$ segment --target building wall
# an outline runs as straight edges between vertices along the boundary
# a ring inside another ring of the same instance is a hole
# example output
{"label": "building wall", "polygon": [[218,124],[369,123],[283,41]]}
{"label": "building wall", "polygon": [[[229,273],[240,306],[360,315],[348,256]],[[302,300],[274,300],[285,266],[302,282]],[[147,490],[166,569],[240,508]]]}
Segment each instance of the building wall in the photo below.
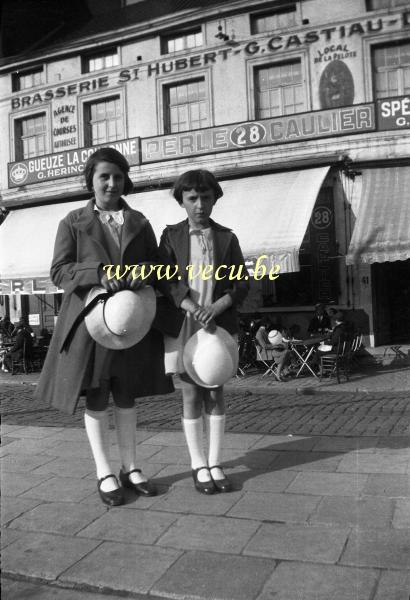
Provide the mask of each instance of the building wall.
{"label": "building wall", "polygon": [[[0,134],[3,140],[9,139],[10,143],[0,145],[0,186],[3,203],[10,208],[18,205],[78,198],[85,191],[81,175],[42,180],[38,183],[9,188],[7,163],[16,161],[15,146],[15,120],[45,111],[48,125],[47,153],[54,154],[86,146],[84,112],[86,103],[118,95],[124,110],[124,138],[151,137],[164,135],[164,88],[175,83],[204,77],[209,95],[209,127],[255,120],[254,81],[255,68],[301,59],[305,91],[305,112],[330,110],[373,102],[371,51],[375,44],[408,39],[410,28],[410,12],[402,8],[366,12],[365,0],[345,0],[341,2],[313,0],[297,5],[297,25],[282,31],[251,34],[249,14],[261,10],[244,1],[242,14],[224,16],[223,11],[206,10],[206,19],[202,24],[204,46],[167,55],[161,55],[161,40],[155,29],[164,27],[165,20],[151,25],[149,29],[131,38],[128,32],[99,40],[83,40],[76,54],[55,54],[44,62],[44,84],[21,92],[11,92],[12,72],[27,65],[0,69]],[[282,144],[277,139],[272,145],[197,155],[145,164],[133,164],[131,171],[133,181],[140,186],[148,185],[152,180],[169,179],[188,167],[205,166],[222,175],[235,169],[264,170],[285,168],[296,161],[305,166],[321,157],[348,155],[355,162],[409,157],[409,139],[400,130],[383,132],[359,133],[355,134],[298,141],[296,132],[291,143]],[[340,262],[338,268],[341,285],[339,300],[341,306],[361,306],[371,317],[372,307],[370,270],[365,266],[355,270]],[[340,254],[346,254],[351,224],[346,214],[346,199],[342,184],[334,180],[336,231]],[[119,47],[120,65],[91,73],[81,73],[82,57],[112,44]],[[170,27],[188,23],[189,19],[176,16],[165,21]],[[217,38],[218,26],[230,38],[227,43]]]}

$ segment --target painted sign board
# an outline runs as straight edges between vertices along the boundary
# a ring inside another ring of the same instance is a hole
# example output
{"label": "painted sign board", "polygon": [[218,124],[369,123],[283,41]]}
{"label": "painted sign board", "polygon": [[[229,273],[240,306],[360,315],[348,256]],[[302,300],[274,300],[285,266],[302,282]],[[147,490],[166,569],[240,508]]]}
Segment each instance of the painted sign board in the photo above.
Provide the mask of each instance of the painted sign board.
{"label": "painted sign board", "polygon": [[[16,187],[70,176],[81,175],[88,157],[101,146],[95,146],[93,147],[83,148],[31,158],[8,164],[8,179],[9,187]],[[140,138],[129,139],[101,145],[108,146],[116,149],[126,157],[130,165],[139,164],[140,160],[139,156],[140,152],[139,144]]]}
{"label": "painted sign board", "polygon": [[250,122],[233,124],[141,139],[141,162],[145,163],[191,157],[192,156],[261,146],[265,146],[359,133],[375,131],[375,120],[373,103],[364,104],[315,112],[301,113]]}
{"label": "painted sign board", "polygon": [[410,129],[410,95],[404,96],[381,99],[377,100],[376,104],[377,126],[378,130],[385,130],[406,129]]}
{"label": "painted sign board", "polygon": [[0,279],[0,295],[34,294],[46,294],[63,293],[63,290],[56,287],[48,277],[39,277],[37,278],[26,278],[4,279]]}

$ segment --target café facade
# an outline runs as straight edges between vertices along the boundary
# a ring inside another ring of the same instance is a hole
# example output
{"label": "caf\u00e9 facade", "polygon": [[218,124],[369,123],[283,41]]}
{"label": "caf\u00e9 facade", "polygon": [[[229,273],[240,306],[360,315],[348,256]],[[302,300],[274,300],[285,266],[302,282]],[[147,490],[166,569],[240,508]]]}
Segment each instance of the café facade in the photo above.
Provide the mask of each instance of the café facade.
{"label": "caf\u00e9 facade", "polygon": [[145,1],[125,7],[123,20],[96,20],[66,39],[30,54],[3,60],[1,68],[0,131],[5,142],[0,149],[1,207],[8,213],[0,227],[0,315],[7,312],[13,321],[26,314],[34,328],[53,328],[63,293],[50,282],[49,270],[57,224],[69,211],[82,205],[89,196],[82,175],[86,159],[96,148],[109,145],[124,153],[130,164],[134,191],[126,200],[150,219],[158,239],[164,226],[184,219],[184,213],[169,193],[176,176],[191,168],[206,168],[217,174],[225,194],[215,205],[213,217],[237,232],[251,275],[251,291],[241,311],[253,317],[266,312],[285,326],[296,324],[305,330],[316,302],[328,303],[345,311],[370,346],[410,341],[410,7],[408,2],[375,0],[265,2],[236,0],[232,2],[208,2],[205,9],[185,1],[183,10],[157,15],[144,11]]}

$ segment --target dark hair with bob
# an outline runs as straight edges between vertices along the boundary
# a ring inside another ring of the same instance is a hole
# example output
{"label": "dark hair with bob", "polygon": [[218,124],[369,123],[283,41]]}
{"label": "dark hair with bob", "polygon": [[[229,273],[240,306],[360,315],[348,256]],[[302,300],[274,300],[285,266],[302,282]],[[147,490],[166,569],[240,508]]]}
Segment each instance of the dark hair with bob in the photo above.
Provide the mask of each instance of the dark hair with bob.
{"label": "dark hair with bob", "polygon": [[182,195],[183,191],[187,191],[193,189],[200,191],[211,189],[213,190],[215,197],[215,201],[223,196],[223,191],[215,177],[212,173],[206,170],[199,169],[195,170],[189,170],[179,176],[174,185],[172,192],[174,197],[180,205],[182,202]]}
{"label": "dark hair with bob", "polygon": [[124,173],[124,189],[123,194],[126,195],[132,192],[134,186],[128,174],[130,169],[129,165],[125,157],[118,151],[113,148],[105,147],[99,149],[92,154],[91,154],[86,163],[84,170],[84,175],[88,191],[93,191],[93,179],[95,168],[99,162],[107,162],[115,164]]}

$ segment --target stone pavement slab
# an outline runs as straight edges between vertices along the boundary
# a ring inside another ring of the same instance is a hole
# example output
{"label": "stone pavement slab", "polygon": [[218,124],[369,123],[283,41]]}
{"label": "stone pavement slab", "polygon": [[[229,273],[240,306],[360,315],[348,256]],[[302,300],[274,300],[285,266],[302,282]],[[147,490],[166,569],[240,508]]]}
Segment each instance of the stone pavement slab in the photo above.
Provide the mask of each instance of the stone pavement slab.
{"label": "stone pavement slab", "polygon": [[198,550],[240,554],[245,545],[258,529],[260,525],[258,521],[254,521],[242,519],[236,519],[220,517],[213,517],[198,515],[187,515],[179,518],[162,536],[157,542],[160,546],[179,548],[187,550]]}
{"label": "stone pavement slab", "polygon": [[67,583],[87,585],[97,589],[105,588],[110,591],[136,592],[142,594],[146,594],[160,577],[169,570],[171,566],[182,553],[173,549],[149,546],[136,543],[130,535],[128,543],[108,542],[103,542],[95,551],[90,553],[81,560],[80,559],[60,576],[61,581]]}
{"label": "stone pavement slab", "polygon": [[163,534],[176,519],[177,516],[157,511],[137,510],[130,511],[119,508],[118,510],[107,510],[79,533],[79,536],[88,538],[117,541],[136,540],[142,544],[154,544],[159,537]]}
{"label": "stone pavement slab", "polygon": [[88,554],[102,542],[72,537],[54,535],[39,533],[25,532],[25,535],[7,546],[6,550],[3,554],[2,565],[3,573],[18,574],[48,580],[54,580],[70,567],[75,564]]}
{"label": "stone pavement slab", "polygon": [[410,538],[409,531],[389,529],[354,529],[350,535],[345,549],[340,561],[340,564],[381,568],[390,568],[395,569],[410,570]]}
{"label": "stone pavement slab", "polygon": [[367,496],[354,497],[342,496],[328,496],[322,499],[314,515],[311,516],[310,522],[317,524],[329,524],[341,526],[346,526],[366,528],[388,528],[392,520],[394,507],[393,500],[381,497],[375,498]]}
{"label": "stone pavement slab", "polygon": [[367,495],[395,497],[410,497],[410,477],[406,474],[369,474],[368,479],[363,491]]}
{"label": "stone pavement slab", "polygon": [[349,528],[331,528],[323,526],[276,524],[263,524],[244,550],[244,555],[263,556],[284,560],[308,561],[326,563],[336,563],[341,554],[349,533]]}
{"label": "stone pavement slab", "polygon": [[18,581],[2,578],[1,583],[1,591],[3,600],[122,600],[125,596],[87,592],[83,590],[66,589],[54,586],[24,581]]}
{"label": "stone pavement slab", "polygon": [[152,592],[157,595],[180,599],[194,598],[200,600],[224,600],[228,598],[232,600],[254,600],[258,595],[264,583],[272,572],[276,564],[274,560],[206,552],[194,551],[185,553],[153,587]]}
{"label": "stone pavement slab", "polygon": [[288,486],[286,491],[292,493],[318,494],[324,496],[356,496],[363,492],[369,476],[366,474],[361,474],[317,472],[302,472],[297,474],[292,483]]}
{"label": "stone pavement slab", "polygon": [[366,600],[371,600],[373,591],[378,577],[377,570],[349,568],[337,566],[282,562],[275,570],[257,600]]}
{"label": "stone pavement slab", "polygon": [[90,506],[78,503],[69,503],[47,502],[36,507],[26,512],[11,523],[9,527],[24,531],[42,532],[73,536],[78,532],[82,530],[106,511],[103,505],[99,506]]}
{"label": "stone pavement slab", "polygon": [[247,492],[235,505],[227,514],[230,516],[252,519],[253,518],[262,521],[295,522],[306,522],[315,510],[321,498],[320,496],[298,494],[276,493]]}
{"label": "stone pavement slab", "polygon": [[408,600],[410,595],[410,572],[398,571],[386,571],[382,573],[374,600]]}
{"label": "stone pavement slab", "polygon": [[409,533],[410,537],[410,499],[396,499],[396,506],[394,514],[392,523],[394,528],[406,529]]}

